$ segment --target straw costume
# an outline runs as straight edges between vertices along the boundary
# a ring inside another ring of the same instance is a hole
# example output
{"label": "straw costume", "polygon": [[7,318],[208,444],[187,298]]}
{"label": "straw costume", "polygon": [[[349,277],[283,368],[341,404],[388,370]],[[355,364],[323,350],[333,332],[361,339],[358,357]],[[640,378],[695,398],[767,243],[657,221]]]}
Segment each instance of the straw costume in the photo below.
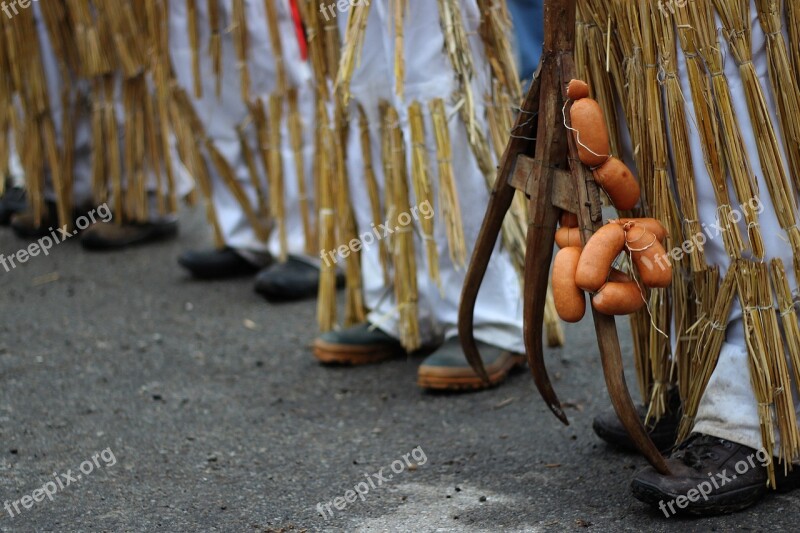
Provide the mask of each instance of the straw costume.
{"label": "straw costume", "polygon": [[[232,249],[254,267],[265,266],[273,256],[285,262],[290,254],[317,256],[312,157],[314,128],[314,107],[310,68],[303,57],[304,42],[297,26],[298,14],[289,0],[181,0],[170,4],[170,49],[178,80],[176,102],[181,118],[177,131],[183,157],[197,179],[218,250]],[[195,269],[191,252],[182,257],[183,264],[200,275],[204,274]],[[218,275],[235,273],[229,270]]]}
{"label": "straw costume", "polygon": [[6,162],[10,144],[6,132],[13,136],[25,175],[31,212],[12,226],[26,237],[49,232],[48,227],[67,226],[71,232],[74,218],[80,212],[107,202],[117,228],[137,228],[110,235],[98,225],[83,233],[82,244],[91,247],[112,247],[175,234],[175,215],[179,199],[187,193],[192,183],[176,156],[170,118],[170,71],[166,53],[166,3],[160,0],[111,2],[104,0],[72,0],[64,2],[37,2],[0,21],[3,38],[0,56],[6,75],[0,85],[0,158]]}
{"label": "straw costume", "polygon": [[[481,224],[477,214],[487,203],[489,186],[493,183],[498,153],[505,145],[521,92],[514,62],[506,37],[511,28],[504,1],[441,0],[437,2],[393,1],[363,2],[337,18],[342,44],[340,60],[328,63],[330,82],[318,90],[327,95],[328,130],[320,126],[322,136],[344,141],[345,150],[327,164],[335,176],[343,164],[346,183],[333,189],[330,200],[321,190],[321,215],[321,248],[334,262],[346,261],[349,275],[344,327],[321,335],[314,352],[321,361],[356,364],[373,362],[445,341],[441,348],[420,367],[420,385],[432,388],[479,388],[484,385],[469,368],[458,345],[456,324],[458,301],[469,255]],[[525,204],[521,201],[506,221],[497,257],[486,276],[490,288],[481,293],[476,325],[476,338],[493,348],[493,383],[499,382],[521,359],[521,299],[518,272],[524,261]],[[334,328],[336,307],[325,281],[324,267],[319,306],[322,331]],[[331,23],[317,14],[321,31],[308,34],[312,57],[316,43],[312,37],[331,39]],[[560,330],[555,320],[551,329],[553,343],[561,343]],[[359,264],[363,275],[351,279],[350,264]],[[326,236],[326,214],[331,217]]]}
{"label": "straw costume", "polygon": [[[607,118],[613,154],[626,154],[643,190],[640,205],[631,215],[656,217],[668,231],[666,247],[674,271],[671,288],[648,290],[647,308],[631,316],[638,382],[648,407],[648,420],[671,419],[671,441],[681,443],[668,461],[672,476],[661,476],[651,468],[635,477],[633,488],[635,496],[657,506],[709,479],[709,472],[738,472],[733,482],[687,504],[690,511],[698,513],[734,511],[758,501],[767,486],[780,487],[800,451],[796,389],[800,373],[800,331],[795,307],[799,269],[798,190],[800,183],[800,129],[795,118],[800,110],[800,73],[797,58],[798,16],[796,2],[727,0],[656,3],[615,0],[579,0],[575,55],[580,77],[588,81]],[[759,450],[758,461],[740,473],[738,460]],[[669,394],[679,395],[681,409],[669,411]]]}

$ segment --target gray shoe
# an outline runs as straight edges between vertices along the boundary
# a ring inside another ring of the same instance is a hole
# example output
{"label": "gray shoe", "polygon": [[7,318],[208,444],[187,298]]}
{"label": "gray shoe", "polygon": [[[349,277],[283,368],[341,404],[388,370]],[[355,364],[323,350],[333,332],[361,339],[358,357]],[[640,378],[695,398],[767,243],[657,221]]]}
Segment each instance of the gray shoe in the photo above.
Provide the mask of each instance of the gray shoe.
{"label": "gray shoe", "polygon": [[379,362],[406,354],[399,341],[369,323],[365,322],[342,330],[326,332],[316,339],[314,343],[314,355],[320,362],[327,363],[353,365],[361,365]]}
{"label": "gray shoe", "polygon": [[421,388],[436,390],[479,390],[494,386],[504,381],[511,370],[524,364],[526,358],[521,354],[514,354],[503,349],[480,342],[477,345],[481,353],[486,371],[489,377],[489,384],[485,383],[470,366],[466,359],[458,339],[454,338],[447,341],[437,350],[424,360],[418,371],[418,384]]}

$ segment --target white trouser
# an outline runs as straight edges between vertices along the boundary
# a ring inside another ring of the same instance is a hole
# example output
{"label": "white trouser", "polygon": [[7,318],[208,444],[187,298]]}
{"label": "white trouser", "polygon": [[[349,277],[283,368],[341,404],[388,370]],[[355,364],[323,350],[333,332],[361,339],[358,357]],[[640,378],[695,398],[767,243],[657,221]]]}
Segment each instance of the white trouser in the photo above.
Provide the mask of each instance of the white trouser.
{"label": "white trouser", "polygon": [[[414,243],[417,268],[420,328],[423,343],[456,337],[458,309],[466,268],[457,268],[450,260],[441,208],[438,204],[438,171],[436,163],[436,145],[427,104],[434,98],[445,99],[453,151],[453,164],[462,214],[464,233],[469,259],[480,228],[489,196],[486,183],[467,140],[466,129],[451,100],[455,82],[453,69],[443,47],[443,38],[436,2],[409,2],[405,25],[406,61],[405,96],[401,99],[394,93],[394,39],[386,30],[391,27],[387,0],[375,0],[371,9],[360,66],[355,72],[351,88],[355,103],[361,104],[369,117],[371,146],[375,173],[384,199],[384,181],[381,153],[379,101],[386,100],[397,109],[405,140],[408,165],[410,170],[411,141],[407,105],[418,100],[424,109],[426,142],[433,184],[435,239],[439,246],[439,264],[441,279],[441,292],[428,273],[424,242],[417,230]],[[523,352],[522,327],[522,300],[518,278],[508,253],[497,245],[478,298],[475,314],[475,335],[478,340],[516,352]],[[362,257],[366,306],[372,310],[369,320],[391,335],[399,337],[397,305],[392,287],[385,287],[377,243],[366,247]],[[371,229],[372,213],[365,183],[357,116],[353,108],[347,157],[350,191],[360,233]],[[477,77],[475,94],[478,100],[485,94],[487,66],[475,32],[471,32]],[[479,15],[473,0],[463,0],[462,7],[469,31],[477,28]],[[409,170],[410,207],[419,206],[410,183]],[[487,132],[486,122],[480,110],[479,119]],[[339,15],[340,25],[347,18]]]}
{"label": "white trouser", "polygon": [[[759,449],[762,443],[756,399],[751,384],[741,308],[737,297],[730,314],[725,341],[717,365],[702,399],[696,419],[694,431],[723,438]],[[726,42],[722,44],[726,55],[725,70],[733,97],[733,104],[753,170],[756,175],[764,209],[759,216],[760,226],[766,249],[765,261],[778,257],[784,262],[790,287],[795,290],[797,286],[792,266],[793,256],[785,234],[778,223],[761,167],[745,94],[738,67]],[[690,114],[689,125],[691,154],[693,159],[699,215],[702,227],[712,228],[717,222],[717,206],[711,182],[704,161],[684,58],[680,55],[680,75],[687,110]],[[754,5],[751,9],[753,39],[754,63],[776,130],[779,124],[769,77],[765,39]],[[719,265],[723,276],[731,263],[723,247],[723,236],[716,230],[709,229],[705,252],[708,264]],[[729,181],[732,207],[740,212],[732,187]],[[747,237],[746,223],[739,223],[742,236]]]}
{"label": "white trouser", "polygon": [[[86,206],[93,202],[91,187],[93,142],[90,111],[85,109],[79,115],[75,125],[73,158],[74,162],[73,169],[74,175],[73,200],[76,207]],[[58,66],[58,62],[52,47],[45,23],[42,18],[38,4],[32,4],[36,18],[44,71],[46,77],[51,113],[59,145],[63,146],[62,126],[64,113],[72,113],[74,109],[63,109],[61,97],[62,81]],[[192,178],[179,159],[175,145],[175,139],[171,138],[170,143],[177,198],[183,198],[192,188]],[[123,124],[126,117],[118,83],[115,98],[115,109],[119,126],[119,135],[120,151],[124,150]],[[80,94],[74,105],[85,105],[84,99],[89,93],[89,80],[73,79],[72,83]],[[154,173],[148,168],[148,191],[153,192],[157,190],[157,179]],[[48,172],[46,183],[45,198],[50,201],[56,198]],[[155,208],[155,199],[148,211],[150,221],[164,220]],[[169,214],[166,218],[174,219],[177,214]],[[120,155],[124,162],[124,152]]]}
{"label": "white trouser", "polygon": [[[194,98],[194,80],[192,70],[192,49],[189,41],[186,3],[182,1],[170,2],[170,49],[179,83],[194,100],[195,109],[206,130],[208,136],[233,170],[237,179],[255,208],[257,203],[256,189],[251,180],[236,128],[248,118],[248,107],[241,97],[240,73],[231,28],[233,19],[231,2],[220,2],[222,35],[222,89],[219,99],[216,94],[216,81],[208,48],[210,28],[206,2],[197,2],[202,81],[202,98]],[[312,175],[314,107],[310,68],[302,59],[288,2],[279,0],[277,4],[281,37],[289,86],[298,88],[304,138],[303,149],[306,189],[310,194],[313,189]],[[212,185],[212,200],[225,244],[240,251],[260,254],[268,251],[277,255],[281,249],[277,231],[272,232],[269,243],[260,241],[242,208],[211,162],[207,159]],[[250,98],[262,98],[267,109],[268,96],[276,90],[276,66],[269,37],[264,0],[245,0],[249,42],[248,61],[251,81]],[[288,252],[300,254],[304,252],[305,241],[300,210],[296,168],[287,125],[288,108],[284,106],[281,130],[281,151]],[[261,177],[266,175],[256,151],[257,143],[253,125],[246,129]],[[262,178],[262,190],[267,191],[266,180]]]}

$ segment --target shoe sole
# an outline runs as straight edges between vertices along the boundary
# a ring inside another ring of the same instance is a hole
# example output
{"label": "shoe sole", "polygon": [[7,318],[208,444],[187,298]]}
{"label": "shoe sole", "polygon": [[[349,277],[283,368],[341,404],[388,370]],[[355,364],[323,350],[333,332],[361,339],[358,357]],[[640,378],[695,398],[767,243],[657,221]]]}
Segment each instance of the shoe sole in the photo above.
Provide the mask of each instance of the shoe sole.
{"label": "shoe sole", "polygon": [[[760,486],[746,487],[717,496],[709,495],[707,499],[701,502],[689,502],[686,508],[678,510],[676,514],[707,515],[713,515],[728,514],[743,510],[757,503],[765,494],[764,488]],[[631,485],[631,491],[638,500],[657,508],[661,502],[667,502],[675,500],[678,496],[665,493],[651,485],[634,480]],[[742,497],[738,501],[731,503],[725,503],[724,500],[728,500],[732,497]]]}
{"label": "shoe sole", "polygon": [[366,345],[362,346],[352,345],[341,345],[328,343],[320,340],[315,340],[313,348],[313,353],[316,359],[322,363],[355,366],[377,363],[405,355],[405,351],[399,347],[393,348],[382,345]]}
{"label": "shoe sole", "polygon": [[437,375],[425,372],[421,366],[417,383],[422,388],[430,390],[452,391],[475,390],[487,389],[498,385],[504,381],[510,372],[516,368],[524,365],[525,360],[525,356],[513,356],[508,358],[502,366],[492,371],[487,370],[489,380],[488,384],[476,375],[471,375],[447,376],[445,372]]}

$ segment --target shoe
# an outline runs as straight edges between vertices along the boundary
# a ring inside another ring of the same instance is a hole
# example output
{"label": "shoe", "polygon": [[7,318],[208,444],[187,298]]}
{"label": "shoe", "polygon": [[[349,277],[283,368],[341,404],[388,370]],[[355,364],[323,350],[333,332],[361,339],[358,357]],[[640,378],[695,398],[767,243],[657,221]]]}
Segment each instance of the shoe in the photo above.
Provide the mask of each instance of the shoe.
{"label": "shoe", "polygon": [[9,225],[12,215],[25,211],[28,207],[26,190],[21,187],[8,187],[0,199],[0,225]]}
{"label": "shoe", "polygon": [[323,363],[354,365],[362,365],[376,363],[392,358],[405,355],[405,351],[398,340],[385,333],[367,322],[337,331],[330,331],[323,334],[315,340],[313,352],[316,358]]}
{"label": "shoe", "polygon": [[[54,202],[45,202],[45,208],[42,213],[41,221],[37,226],[32,209],[13,214],[10,219],[10,226],[17,237],[27,240],[37,239],[52,234],[50,233],[58,227],[58,219],[56,205]],[[72,235],[76,235],[79,231],[75,230]]]}
{"label": "shoe", "polygon": [[83,247],[88,250],[100,251],[107,250],[116,250],[130,246],[137,245],[173,238],[178,234],[178,221],[167,221],[167,222],[123,224],[119,225],[111,223],[96,223],[84,231],[80,240]]}
{"label": "shoe", "polygon": [[[311,259],[300,256],[290,255],[286,262],[278,262],[260,271],[256,277],[254,290],[269,300],[278,301],[290,301],[316,297],[318,292],[320,273],[320,266]],[[345,279],[341,272],[337,271],[336,283],[338,288],[343,287]]]}
{"label": "shoe", "polygon": [[201,279],[222,279],[252,275],[258,271],[260,266],[249,261],[240,255],[232,248],[227,247],[222,249],[204,250],[200,251],[190,250],[183,252],[178,258],[178,263],[185,268],[195,277]]}
{"label": "shoe", "polygon": [[666,461],[672,475],[668,476],[661,475],[651,465],[639,472],[632,481],[631,487],[634,497],[643,502],[659,508],[667,517],[679,513],[686,513],[698,515],[709,515],[730,513],[747,508],[759,501],[767,492],[767,463],[759,459],[763,452],[727,440],[698,433],[694,433],[678,447]]}
{"label": "shoe", "polygon": [[[677,439],[680,420],[681,420],[680,397],[675,386],[668,393],[667,410],[653,427],[646,426],[651,439],[659,450],[663,452],[674,446]],[[609,408],[606,412],[596,417],[593,422],[593,429],[599,437],[610,444],[629,451],[638,451],[635,445],[617,416],[613,408]],[[644,425],[648,407],[638,406],[636,412]]]}
{"label": "shoe", "polygon": [[418,384],[421,388],[436,390],[479,390],[494,386],[502,382],[512,369],[524,365],[525,359],[524,355],[512,353],[497,347],[480,342],[476,342],[481,353],[486,371],[489,377],[489,384],[485,383],[469,364],[464,354],[460,342],[456,337],[448,340],[433,353],[424,360],[418,370]]}

